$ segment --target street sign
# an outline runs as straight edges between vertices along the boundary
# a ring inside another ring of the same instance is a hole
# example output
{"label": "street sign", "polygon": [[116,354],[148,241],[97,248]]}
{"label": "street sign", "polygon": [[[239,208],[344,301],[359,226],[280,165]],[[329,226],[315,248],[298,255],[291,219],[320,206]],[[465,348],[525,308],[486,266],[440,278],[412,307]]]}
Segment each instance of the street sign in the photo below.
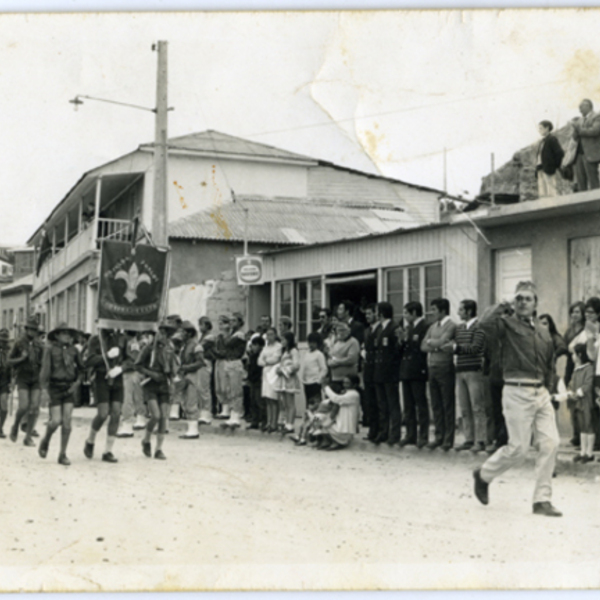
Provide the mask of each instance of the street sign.
{"label": "street sign", "polygon": [[165,295],[168,289],[169,251],[165,248],[141,244],[134,246],[128,242],[102,241],[98,297],[98,327],[142,331],[156,329],[163,315],[165,302]]}
{"label": "street sign", "polygon": [[238,285],[263,285],[263,259],[259,256],[244,256],[242,257],[236,257],[236,268]]}

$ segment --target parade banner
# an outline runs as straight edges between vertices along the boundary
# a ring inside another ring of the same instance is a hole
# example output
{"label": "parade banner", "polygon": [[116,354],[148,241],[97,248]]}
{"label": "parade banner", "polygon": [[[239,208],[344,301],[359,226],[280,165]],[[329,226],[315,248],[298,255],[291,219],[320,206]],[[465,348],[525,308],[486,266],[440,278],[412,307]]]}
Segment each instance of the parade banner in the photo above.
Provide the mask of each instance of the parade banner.
{"label": "parade banner", "polygon": [[248,256],[236,257],[236,268],[238,285],[263,285],[263,261],[261,256]]}
{"label": "parade banner", "polygon": [[103,241],[101,253],[98,298],[98,326],[102,328],[111,328],[137,331],[156,330],[159,322],[164,315],[162,309],[165,305],[166,294],[168,290],[169,268],[169,249],[142,244],[134,246],[129,242]]}

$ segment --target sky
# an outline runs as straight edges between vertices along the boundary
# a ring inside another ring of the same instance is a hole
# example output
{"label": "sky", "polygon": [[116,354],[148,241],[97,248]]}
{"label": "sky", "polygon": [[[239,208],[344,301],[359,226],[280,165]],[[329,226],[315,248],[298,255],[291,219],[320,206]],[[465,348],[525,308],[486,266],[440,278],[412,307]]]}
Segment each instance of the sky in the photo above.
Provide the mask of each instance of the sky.
{"label": "sky", "polygon": [[4,144],[0,144],[0,246],[24,244],[84,172],[131,151],[154,138],[153,113],[87,100],[76,112],[69,102],[77,93],[151,107],[155,104],[156,54],[150,48],[156,40],[168,40],[169,66],[169,137],[212,129],[358,169],[440,189],[444,187],[444,153],[448,193],[472,198],[478,193],[482,177],[489,173],[492,152],[498,167],[510,159],[516,150],[537,140],[537,122],[547,118],[559,127],[578,114],[579,100],[590,96],[600,107],[600,9],[549,9],[541,10],[462,10],[413,11],[0,14],[0,111]]}

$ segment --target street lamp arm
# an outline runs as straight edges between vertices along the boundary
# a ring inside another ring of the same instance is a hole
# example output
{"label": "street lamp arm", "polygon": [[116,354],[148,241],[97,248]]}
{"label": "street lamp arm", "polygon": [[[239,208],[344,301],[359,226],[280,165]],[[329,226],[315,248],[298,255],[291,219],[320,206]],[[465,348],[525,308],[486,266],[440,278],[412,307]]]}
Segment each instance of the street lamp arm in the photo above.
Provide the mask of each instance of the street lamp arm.
{"label": "street lamp arm", "polygon": [[[150,108],[133,104],[127,103],[106,99],[99,98],[86,95],[77,95],[74,99],[69,101],[69,102],[74,104],[76,110],[78,105],[83,104],[82,98],[92,100],[124,106],[137,109],[151,112],[156,113],[156,108]],[[172,111],[175,108],[171,107],[166,110]]]}

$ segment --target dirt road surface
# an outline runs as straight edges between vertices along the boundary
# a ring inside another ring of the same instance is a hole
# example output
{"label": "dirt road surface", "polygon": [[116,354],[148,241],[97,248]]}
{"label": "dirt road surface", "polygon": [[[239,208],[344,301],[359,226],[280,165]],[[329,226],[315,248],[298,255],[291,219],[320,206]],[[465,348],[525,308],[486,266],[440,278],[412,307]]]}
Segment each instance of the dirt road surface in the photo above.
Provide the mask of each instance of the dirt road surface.
{"label": "dirt road surface", "polygon": [[53,440],[47,460],[39,459],[36,449],[0,439],[0,479],[2,487],[0,553],[0,590],[82,590],[297,589],[330,589],[599,587],[600,581],[600,484],[597,476],[558,475],[554,487],[554,504],[566,514],[556,519],[531,515],[532,466],[509,472],[491,485],[491,504],[484,508],[473,496],[471,471],[484,457],[449,457],[441,453],[403,449],[394,453],[348,450],[326,453],[308,447],[296,448],[289,440],[274,436],[222,435],[203,433],[200,440],[187,441],[177,438],[181,424],[172,425],[164,447],[168,461],[150,460],[141,454],[139,431],[134,439],[118,440],[114,450],[120,461],[116,465],[100,462],[105,433],[98,435],[94,460],[85,459],[82,449],[92,411],[87,408],[75,422],[70,447],[71,467],[57,465],[58,434]]}

